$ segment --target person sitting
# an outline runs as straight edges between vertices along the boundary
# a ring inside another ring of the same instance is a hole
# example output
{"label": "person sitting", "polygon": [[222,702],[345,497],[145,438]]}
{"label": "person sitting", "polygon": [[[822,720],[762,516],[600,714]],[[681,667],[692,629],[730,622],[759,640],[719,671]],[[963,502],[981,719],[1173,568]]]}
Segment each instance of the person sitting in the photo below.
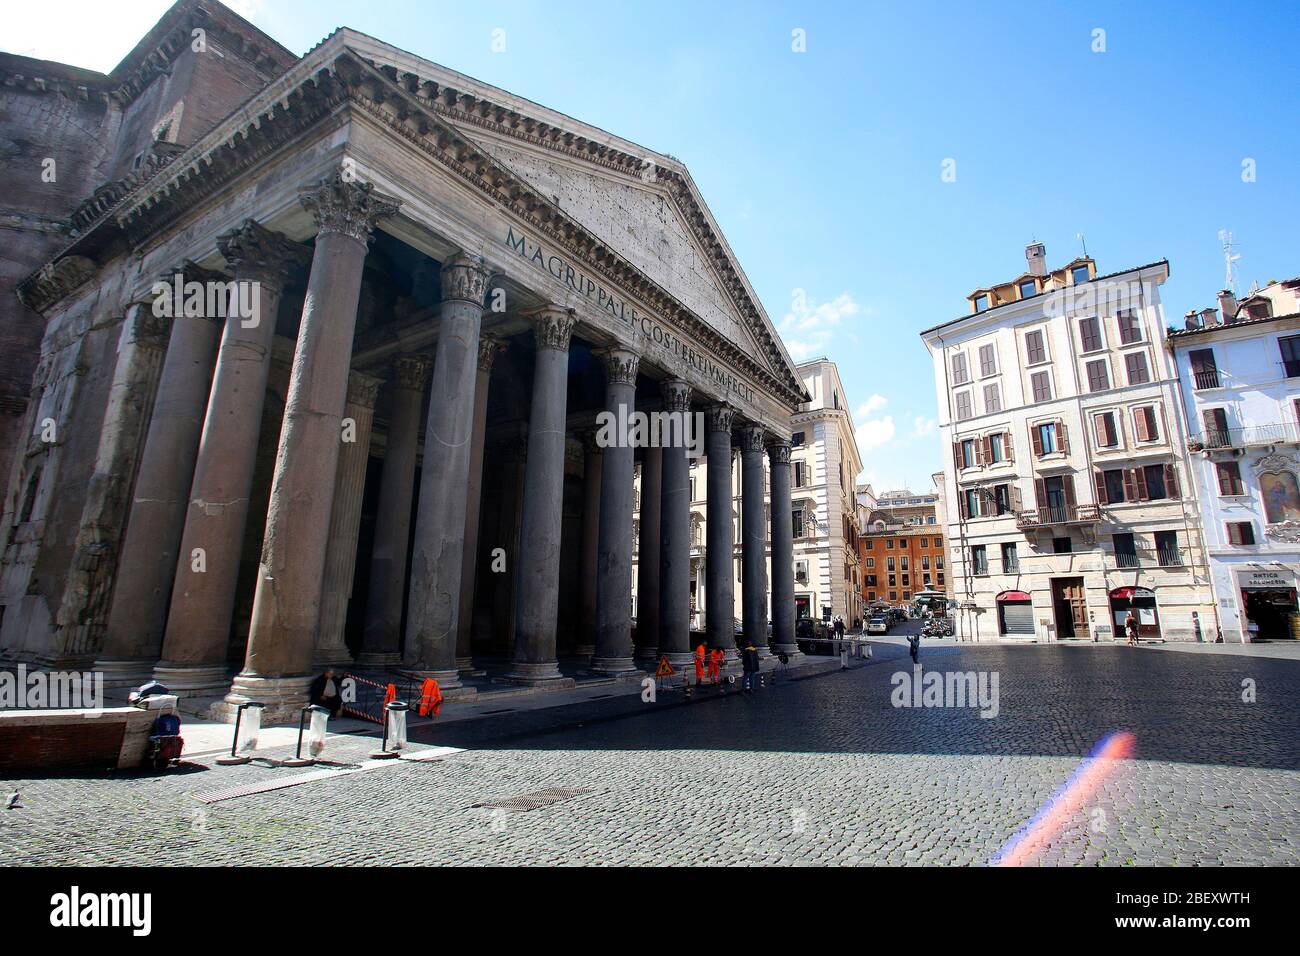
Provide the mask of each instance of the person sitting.
{"label": "person sitting", "polygon": [[315,678],[309,688],[309,703],[315,705],[324,707],[329,710],[331,719],[337,718],[342,706],[341,683],[332,667],[327,667],[322,674]]}

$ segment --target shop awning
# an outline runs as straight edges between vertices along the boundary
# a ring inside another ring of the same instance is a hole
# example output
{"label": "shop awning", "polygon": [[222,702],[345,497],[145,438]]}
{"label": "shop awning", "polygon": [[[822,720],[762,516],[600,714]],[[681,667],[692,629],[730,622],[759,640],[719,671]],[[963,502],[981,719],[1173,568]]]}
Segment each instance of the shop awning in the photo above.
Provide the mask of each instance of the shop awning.
{"label": "shop awning", "polygon": [[1028,593],[1017,590],[1002,591],[997,595],[995,600],[998,602],[1017,602],[1030,601],[1031,597]]}
{"label": "shop awning", "polygon": [[1126,586],[1114,589],[1110,593],[1110,597],[1115,599],[1126,600],[1155,598],[1154,591],[1146,588]]}

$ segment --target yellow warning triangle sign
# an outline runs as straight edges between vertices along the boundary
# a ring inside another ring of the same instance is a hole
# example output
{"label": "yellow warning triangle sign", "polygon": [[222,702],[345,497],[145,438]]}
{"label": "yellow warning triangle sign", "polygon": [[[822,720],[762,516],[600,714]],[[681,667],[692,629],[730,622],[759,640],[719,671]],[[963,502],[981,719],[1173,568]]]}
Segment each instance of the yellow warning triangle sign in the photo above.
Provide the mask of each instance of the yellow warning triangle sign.
{"label": "yellow warning triangle sign", "polygon": [[673,676],[675,672],[668,660],[666,656],[662,656],[659,663],[655,676],[660,677]]}

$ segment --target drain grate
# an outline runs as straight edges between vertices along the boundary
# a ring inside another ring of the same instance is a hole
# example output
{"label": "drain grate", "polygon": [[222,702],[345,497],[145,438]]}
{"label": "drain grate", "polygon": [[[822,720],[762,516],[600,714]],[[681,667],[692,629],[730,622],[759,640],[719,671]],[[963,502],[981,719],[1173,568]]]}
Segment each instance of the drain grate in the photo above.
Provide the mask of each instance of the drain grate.
{"label": "drain grate", "polygon": [[274,791],[317,780],[356,773],[361,768],[331,768],[290,776],[281,777],[255,783],[250,783],[204,793],[194,794],[194,798],[201,802],[210,804],[236,798]]}
{"label": "drain grate", "polygon": [[491,715],[512,712],[515,708],[501,708],[497,709],[487,710],[482,712],[481,716]]}
{"label": "drain grate", "polygon": [[498,799],[473,805],[473,808],[484,808],[520,811],[531,811],[587,793],[592,792],[592,788],[565,788],[553,787],[513,797]]}

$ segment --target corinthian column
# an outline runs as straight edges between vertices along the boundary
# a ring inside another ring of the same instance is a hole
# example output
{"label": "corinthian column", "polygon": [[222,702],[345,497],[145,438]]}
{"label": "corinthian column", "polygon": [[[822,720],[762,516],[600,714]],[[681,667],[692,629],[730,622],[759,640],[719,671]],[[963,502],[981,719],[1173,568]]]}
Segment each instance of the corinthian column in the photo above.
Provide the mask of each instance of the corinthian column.
{"label": "corinthian column", "polygon": [[225,702],[232,706],[251,700],[267,704],[270,715],[294,713],[304,702],[310,681],[315,632],[319,625],[324,572],[348,383],[357,308],[367,247],[375,221],[396,214],[398,203],[374,193],[372,185],[346,181],[339,172],[319,185],[302,193],[301,201],[315,216],[318,232],[297,340],[276,459],[244,668],[233,684]]}
{"label": "corinthian column", "polygon": [[596,647],[592,662],[593,672],[604,674],[626,674],[635,672],[631,634],[631,608],[634,449],[617,424],[627,422],[635,409],[635,388],[639,359],[636,353],[624,348],[611,348],[602,353],[606,369],[606,415],[615,425],[601,430],[611,437],[604,442],[597,567],[597,624]]}
{"label": "corinthian column", "polygon": [[638,604],[635,655],[638,660],[652,664],[656,661],[659,632],[660,608],[660,574],[662,465],[664,449],[660,447],[646,447],[641,467],[638,562]]}
{"label": "corinthian column", "polygon": [[175,694],[199,696],[224,690],[228,684],[227,655],[242,546],[256,461],[276,317],[286,274],[306,260],[306,249],[250,220],[237,229],[218,238],[218,246],[241,288],[250,293],[256,306],[250,317],[228,309],[212,380],[175,569],[161,658],[153,674]]}
{"label": "corinthian column", "polygon": [[596,644],[597,568],[599,536],[599,523],[603,462],[603,451],[596,439],[596,432],[592,430],[582,434],[584,453],[583,496],[580,566],[580,615],[575,655],[589,658],[594,652]]}
{"label": "corinthian column", "polygon": [[346,666],[352,664],[352,656],[346,645],[345,626],[356,566],[357,544],[376,396],[383,380],[355,371],[349,377],[344,421],[352,421],[350,441],[344,441],[340,451],[335,478],[321,604],[320,622],[316,635],[312,669],[323,670],[325,666]]}
{"label": "corinthian column", "polygon": [[668,657],[670,663],[676,665],[690,664],[692,656],[689,639],[691,562],[690,557],[690,481],[686,439],[688,435],[691,388],[684,380],[670,379],[660,384],[664,412],[678,417],[682,424],[681,443],[662,448],[659,594],[660,598],[658,653]]}
{"label": "corinthian column", "polygon": [[466,523],[459,612],[457,623],[456,656],[457,669],[462,673],[474,672],[471,645],[477,565],[487,405],[492,367],[497,356],[505,347],[498,338],[484,334],[479,341],[477,375],[475,384],[472,439],[470,459],[470,478],[467,490]]}
{"label": "corinthian column", "polygon": [[540,684],[562,679],[556,659],[565,451],[569,344],[574,323],[574,310],[550,306],[533,315],[536,349],[520,541],[514,658],[508,678],[519,683]]}
{"label": "corinthian column", "polygon": [[764,433],[760,426],[745,426],[740,432],[742,479],[742,623],[746,643],[752,643],[762,657],[770,654],[767,630],[766,567],[767,534],[764,525],[765,514],[763,461]]}
{"label": "corinthian column", "polygon": [[370,567],[369,588],[362,650],[357,663],[367,666],[388,667],[400,663],[400,623],[405,590],[405,574],[413,499],[420,422],[424,401],[423,394],[432,369],[432,359],[425,355],[404,355],[395,360],[391,396],[391,409]]}
{"label": "corinthian column", "polygon": [[795,629],[795,614],[793,568],[793,536],[790,465],[791,443],[786,440],[776,440],[768,444],[770,468],[770,521],[771,525],[772,647],[775,652],[791,655],[799,655]]}
{"label": "corinthian column", "polygon": [[707,462],[706,629],[709,648],[726,650],[730,656],[735,652],[733,571],[734,557],[734,532],[732,508],[732,468],[731,431],[735,410],[729,405],[720,403],[710,406],[707,412],[706,454]]}
{"label": "corinthian column", "polygon": [[407,664],[418,673],[437,679],[444,690],[461,686],[456,660],[456,643],[468,496],[475,379],[479,336],[488,274],[480,258],[461,254],[443,263],[440,325],[426,427],[423,465],[410,578],[405,656]]}

